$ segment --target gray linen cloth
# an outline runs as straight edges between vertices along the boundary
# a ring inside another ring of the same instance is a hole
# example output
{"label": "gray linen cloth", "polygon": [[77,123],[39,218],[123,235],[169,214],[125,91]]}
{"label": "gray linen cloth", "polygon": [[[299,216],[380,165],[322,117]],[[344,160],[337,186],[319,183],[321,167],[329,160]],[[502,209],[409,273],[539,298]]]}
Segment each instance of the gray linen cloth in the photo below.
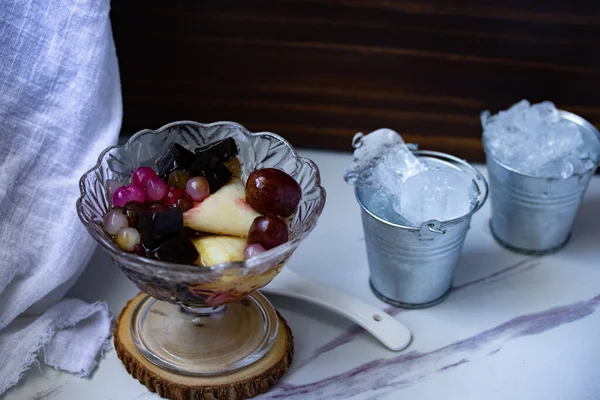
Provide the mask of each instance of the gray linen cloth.
{"label": "gray linen cloth", "polygon": [[61,299],[88,263],[95,245],[76,215],[75,202],[79,195],[78,181],[82,174],[94,165],[99,154],[104,148],[116,142],[122,118],[120,82],[115,49],[110,25],[108,0],[3,0],[0,4],[0,394],[18,381],[26,370],[39,359],[47,364],[86,377],[94,370],[100,355],[109,345],[111,317],[105,303],[87,304],[79,299]]}

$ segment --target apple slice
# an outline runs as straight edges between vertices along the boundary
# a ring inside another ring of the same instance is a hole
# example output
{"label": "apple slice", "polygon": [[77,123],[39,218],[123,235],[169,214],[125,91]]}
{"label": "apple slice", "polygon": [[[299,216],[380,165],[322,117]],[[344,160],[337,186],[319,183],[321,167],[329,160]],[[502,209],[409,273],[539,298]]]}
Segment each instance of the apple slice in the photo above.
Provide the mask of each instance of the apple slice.
{"label": "apple slice", "polygon": [[246,240],[241,238],[229,236],[206,236],[194,239],[192,241],[199,254],[198,258],[195,262],[196,265],[203,266],[211,266],[226,262],[240,261],[244,261],[244,251],[246,247]]}
{"label": "apple slice", "polygon": [[203,201],[192,208],[183,214],[183,220],[184,226],[203,232],[242,237],[247,237],[249,229],[255,218],[261,215],[246,203],[245,198],[245,187],[239,179],[235,178],[224,186],[209,196]]}

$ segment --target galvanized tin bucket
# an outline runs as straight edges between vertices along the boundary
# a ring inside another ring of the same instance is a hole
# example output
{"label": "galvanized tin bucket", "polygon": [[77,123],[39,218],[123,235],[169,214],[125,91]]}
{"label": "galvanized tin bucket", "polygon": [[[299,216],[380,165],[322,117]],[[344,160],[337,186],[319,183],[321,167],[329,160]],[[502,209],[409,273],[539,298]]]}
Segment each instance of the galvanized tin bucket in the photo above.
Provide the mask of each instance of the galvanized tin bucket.
{"label": "galvanized tin bucket", "polygon": [[[576,174],[566,179],[534,177],[519,173],[496,160],[486,151],[489,175],[492,211],[491,228],[494,237],[501,245],[514,251],[527,254],[539,255],[555,252],[566,245],[570,237],[571,230],[583,197],[596,167],[582,174]],[[578,125],[588,145],[597,147],[600,134],[589,122],[574,114],[564,111],[559,111],[562,118],[572,121]]]}
{"label": "galvanized tin bucket", "polygon": [[370,273],[370,284],[374,294],[387,303],[404,308],[422,308],[434,305],[445,299],[450,291],[456,266],[458,262],[466,234],[469,228],[472,215],[482,207],[486,200],[488,192],[488,186],[484,178],[476,169],[466,162],[448,154],[420,150],[413,153],[420,158],[427,158],[429,162],[443,164],[462,170],[470,175],[478,192],[477,203],[469,213],[459,218],[447,221],[430,220],[425,222],[419,227],[404,226],[392,223],[376,215],[366,208],[366,202],[360,189],[355,191],[357,200],[362,209],[361,213]]}

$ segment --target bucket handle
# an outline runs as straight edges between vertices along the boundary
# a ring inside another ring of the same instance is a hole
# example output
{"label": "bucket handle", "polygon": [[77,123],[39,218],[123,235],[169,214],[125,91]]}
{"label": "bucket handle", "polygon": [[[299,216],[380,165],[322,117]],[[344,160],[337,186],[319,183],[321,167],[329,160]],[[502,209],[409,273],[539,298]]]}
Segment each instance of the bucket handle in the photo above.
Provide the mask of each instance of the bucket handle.
{"label": "bucket handle", "polygon": [[421,226],[419,233],[419,240],[434,240],[435,236],[439,234],[445,234],[446,230],[441,227],[440,221],[434,220],[430,220],[424,222]]}
{"label": "bucket handle", "polygon": [[364,136],[365,135],[361,132],[359,132],[355,134],[352,140],[352,147],[355,149],[359,148],[362,144],[361,141]]}

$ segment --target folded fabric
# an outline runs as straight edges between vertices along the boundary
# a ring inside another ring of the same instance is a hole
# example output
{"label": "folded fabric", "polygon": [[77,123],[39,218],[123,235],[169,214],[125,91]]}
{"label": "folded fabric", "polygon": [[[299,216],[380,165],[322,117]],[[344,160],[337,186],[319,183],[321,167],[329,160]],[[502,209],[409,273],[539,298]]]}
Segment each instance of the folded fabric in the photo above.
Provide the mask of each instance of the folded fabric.
{"label": "folded fabric", "polygon": [[80,300],[74,299],[66,299],[51,308],[38,318],[22,317],[18,318],[8,327],[0,333],[0,352],[2,359],[0,366],[0,393],[16,383],[22,375],[34,362],[38,354],[42,355],[45,364],[82,376],[90,376],[97,364],[98,356],[110,348],[109,340],[111,324],[110,313],[105,303],[97,303],[90,305]]}

